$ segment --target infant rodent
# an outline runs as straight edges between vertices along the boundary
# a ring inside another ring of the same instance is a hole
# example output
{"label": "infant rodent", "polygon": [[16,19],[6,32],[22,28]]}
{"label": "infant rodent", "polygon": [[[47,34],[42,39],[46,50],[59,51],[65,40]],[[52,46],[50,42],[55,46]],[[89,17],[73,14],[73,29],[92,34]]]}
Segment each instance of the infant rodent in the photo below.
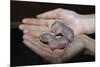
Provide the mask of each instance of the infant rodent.
{"label": "infant rodent", "polygon": [[51,30],[54,34],[55,32],[55,35],[53,35],[49,32],[42,33],[40,36],[40,41],[44,43],[47,43],[51,49],[61,49],[66,47],[74,38],[74,33],[71,28],[70,28],[66,26],[61,22],[57,21],[55,21],[51,26]]}

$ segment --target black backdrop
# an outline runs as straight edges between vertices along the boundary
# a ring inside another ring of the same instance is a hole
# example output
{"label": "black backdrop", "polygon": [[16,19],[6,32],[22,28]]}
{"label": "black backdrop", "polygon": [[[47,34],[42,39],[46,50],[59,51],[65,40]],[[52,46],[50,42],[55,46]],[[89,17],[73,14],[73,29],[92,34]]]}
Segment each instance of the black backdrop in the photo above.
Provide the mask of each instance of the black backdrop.
{"label": "black backdrop", "polygon": [[[91,14],[95,13],[95,6],[83,5],[85,6],[81,5],[67,4],[62,4],[48,3],[32,2],[27,2],[15,1],[11,1],[11,23],[16,22],[21,22],[22,19],[28,17],[34,17],[38,14],[54,9],[58,8],[62,8],[66,9],[73,10],[81,14]],[[33,52],[22,43],[22,30],[21,32],[18,28],[14,28],[14,30],[11,26],[11,66],[17,66],[21,65],[19,66],[26,65],[39,65],[44,64],[48,64],[50,63],[46,62],[39,56]],[[76,57],[75,58],[68,62],[65,63],[78,62],[93,61],[95,60],[95,58],[91,56],[85,55],[81,55]],[[90,34],[92,35],[88,35],[91,37],[95,39],[95,34]]]}

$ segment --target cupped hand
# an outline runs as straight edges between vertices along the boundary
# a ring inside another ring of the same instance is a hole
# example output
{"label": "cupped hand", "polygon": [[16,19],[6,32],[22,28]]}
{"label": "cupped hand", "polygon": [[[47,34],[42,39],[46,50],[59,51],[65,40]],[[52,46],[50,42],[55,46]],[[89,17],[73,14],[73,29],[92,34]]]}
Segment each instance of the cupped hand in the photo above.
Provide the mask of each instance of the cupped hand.
{"label": "cupped hand", "polygon": [[19,25],[19,29],[23,31],[23,33],[26,33],[32,36],[32,37],[39,38],[40,35],[44,32],[49,32],[50,30],[48,24],[49,22],[52,23],[55,21],[51,19],[51,20],[38,19],[34,18],[25,18],[24,20],[23,18],[22,24]]}
{"label": "cupped hand", "polygon": [[[77,13],[74,11],[60,8],[58,8],[47,12],[45,12],[41,14],[37,15],[37,18],[42,19],[51,19],[58,20],[62,22],[67,26],[68,26],[73,29],[73,30],[76,36],[77,35],[84,33],[84,30],[82,28],[81,19],[81,15]],[[40,26],[42,24],[41,22]]]}
{"label": "cupped hand", "polygon": [[64,49],[59,49],[51,50],[48,45],[41,43],[40,40],[33,37],[27,34],[24,34],[23,39],[23,43],[34,52],[40,56],[46,61],[47,61],[51,63],[60,63],[61,61],[61,57],[62,57],[64,53]]}
{"label": "cupped hand", "polygon": [[[93,40],[87,36],[86,35],[82,35],[75,37],[74,41],[69,44],[66,48],[62,49],[56,49],[52,50],[48,47],[49,46],[42,43],[37,39],[27,34],[24,34],[23,40],[24,44],[28,47],[34,52],[44,59],[44,60],[49,62],[52,63],[61,63],[65,61],[69,61],[71,59],[75,56],[79,54],[81,52],[83,52],[83,54],[85,50],[85,53],[90,53],[89,54],[92,52],[88,51],[87,52],[88,48],[86,51],[86,45],[89,45],[92,41],[93,43]],[[88,43],[87,41],[88,39]]]}

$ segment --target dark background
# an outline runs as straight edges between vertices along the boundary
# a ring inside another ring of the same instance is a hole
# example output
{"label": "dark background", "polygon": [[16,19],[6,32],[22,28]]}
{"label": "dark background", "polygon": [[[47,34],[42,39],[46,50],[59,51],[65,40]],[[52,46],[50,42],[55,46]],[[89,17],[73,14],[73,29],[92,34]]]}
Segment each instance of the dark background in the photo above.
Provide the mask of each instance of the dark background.
{"label": "dark background", "polygon": [[[82,5],[66,4],[62,4],[48,3],[32,2],[27,2],[15,1],[11,1],[11,26],[12,26],[12,23],[21,22],[22,19],[28,17],[34,17],[38,14],[54,9],[58,8],[62,8],[66,9],[73,10],[81,14],[94,14],[95,12],[95,6],[86,5]],[[22,33],[23,35],[22,31],[21,31],[17,28],[13,28],[11,27],[11,31],[10,29],[11,33],[11,66],[15,66],[30,65],[39,65],[44,64],[48,64],[50,63],[46,62],[39,56],[33,52],[22,43]],[[65,63],[79,62],[94,61],[95,61],[95,57],[94,57],[87,55],[83,55],[81,54],[80,56],[76,56],[75,58],[68,62]],[[92,34],[88,36],[90,36],[90,37],[95,39],[95,34]]]}

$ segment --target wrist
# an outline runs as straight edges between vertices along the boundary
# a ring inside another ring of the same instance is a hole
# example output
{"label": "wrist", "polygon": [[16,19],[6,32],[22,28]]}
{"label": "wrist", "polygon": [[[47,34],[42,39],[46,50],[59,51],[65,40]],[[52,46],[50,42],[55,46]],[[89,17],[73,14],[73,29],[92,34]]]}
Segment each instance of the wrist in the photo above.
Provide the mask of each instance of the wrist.
{"label": "wrist", "polygon": [[80,15],[79,20],[80,25],[81,27],[82,33],[89,34],[96,32],[95,31],[95,19],[93,14],[89,15]]}

